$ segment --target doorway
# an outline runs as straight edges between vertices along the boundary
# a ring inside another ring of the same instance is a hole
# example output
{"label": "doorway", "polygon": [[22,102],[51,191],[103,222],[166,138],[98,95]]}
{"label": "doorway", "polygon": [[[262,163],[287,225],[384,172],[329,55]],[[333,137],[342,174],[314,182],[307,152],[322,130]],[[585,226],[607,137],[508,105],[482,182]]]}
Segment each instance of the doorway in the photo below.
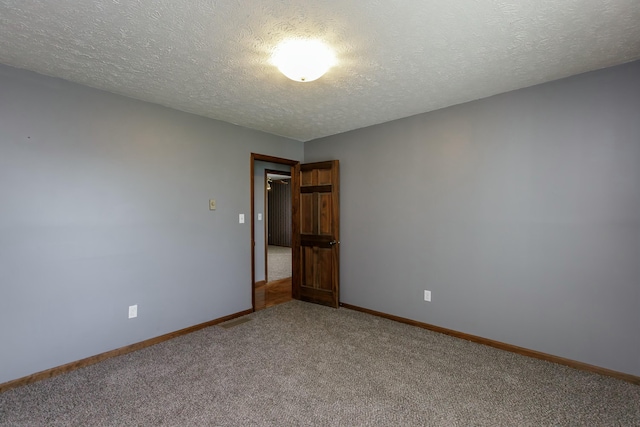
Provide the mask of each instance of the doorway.
{"label": "doorway", "polygon": [[[291,179],[290,183],[291,205],[291,255],[292,273],[290,290],[284,292],[287,299],[296,299],[338,308],[340,300],[339,272],[340,258],[340,205],[339,160],[333,160],[302,164],[297,161],[251,153],[251,229],[252,259],[251,282],[252,307],[254,311],[264,307],[256,305],[256,296],[266,299],[267,295],[260,292],[260,281],[256,281],[256,273],[261,274],[260,269],[256,269],[256,258],[267,253],[263,251],[267,242],[256,244],[256,239],[260,236],[265,237],[264,212],[257,214],[256,207],[264,204],[255,202],[257,195],[265,197],[266,185],[262,172],[256,181],[256,162],[269,162],[281,167],[285,166],[289,168]],[[261,221],[261,227],[256,234],[256,223]],[[266,267],[265,272],[264,282],[266,286]]]}
{"label": "doorway", "polygon": [[266,233],[265,240],[265,281],[268,284],[277,280],[292,279],[292,226],[291,173],[270,169],[265,169],[266,194],[264,200],[265,221],[264,225]]}
{"label": "doorway", "polygon": [[[264,248],[265,270],[265,279],[264,284],[255,288],[256,311],[286,302],[292,299],[292,230],[291,175],[289,171],[283,171],[272,169],[265,169],[264,178],[266,189],[264,200],[264,218],[265,240]],[[257,162],[256,167],[260,166],[262,162]]]}
{"label": "doorway", "polygon": [[252,154],[251,159],[252,178],[251,182],[252,210],[252,301],[254,311],[292,300],[293,267],[294,255],[292,250],[293,242],[293,180],[295,167],[300,162],[256,154]]}

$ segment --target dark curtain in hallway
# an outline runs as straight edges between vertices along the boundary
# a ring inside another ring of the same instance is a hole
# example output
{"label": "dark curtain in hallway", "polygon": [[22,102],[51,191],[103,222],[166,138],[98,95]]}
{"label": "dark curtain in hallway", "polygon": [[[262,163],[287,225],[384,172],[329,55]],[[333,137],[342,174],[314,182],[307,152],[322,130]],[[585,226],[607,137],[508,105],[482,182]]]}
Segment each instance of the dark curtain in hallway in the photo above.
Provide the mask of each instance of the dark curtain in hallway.
{"label": "dark curtain in hallway", "polygon": [[268,195],[268,244],[273,245],[290,247],[292,231],[291,228],[291,190],[290,179],[284,180],[287,184],[275,179],[271,184],[271,190],[267,191]]}

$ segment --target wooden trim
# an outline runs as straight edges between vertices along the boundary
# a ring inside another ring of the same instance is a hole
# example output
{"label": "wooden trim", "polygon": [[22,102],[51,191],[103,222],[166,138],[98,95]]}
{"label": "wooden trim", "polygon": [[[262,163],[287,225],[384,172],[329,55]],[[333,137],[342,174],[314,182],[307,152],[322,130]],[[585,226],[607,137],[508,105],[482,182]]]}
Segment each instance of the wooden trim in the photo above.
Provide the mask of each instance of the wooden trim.
{"label": "wooden trim", "polygon": [[252,158],[258,161],[268,162],[272,163],[283,164],[291,166],[295,166],[295,165],[300,163],[299,161],[266,155],[254,153],[251,153]]}
{"label": "wooden trim", "polygon": [[119,356],[149,347],[174,338],[184,335],[233,319],[244,316],[253,312],[252,308],[216,319],[182,329],[129,345],[63,365],[42,371],[20,378],[0,384],[0,394],[11,389],[29,384],[66,373],[98,363],[110,358]]}
{"label": "wooden trim", "polygon": [[577,361],[529,349],[473,335],[437,326],[365,308],[344,303],[340,303],[340,306],[346,308],[414,326],[466,340],[522,355],[550,362],[563,365],[579,370],[591,372],[615,378],[635,384],[640,386],[640,377]]}
{"label": "wooden trim", "polygon": [[[268,179],[268,171],[266,168],[264,172],[263,193],[263,239],[264,243],[263,247],[264,265],[264,283],[266,284],[268,281],[268,236],[269,228],[268,223],[269,219],[268,210],[268,191],[265,184]],[[252,199],[254,199],[256,195],[252,195]],[[252,229],[255,229],[255,227],[252,223]]]}
{"label": "wooden trim", "polygon": [[332,173],[332,214],[333,238],[338,243],[333,245],[332,250],[333,261],[335,267],[333,273],[334,276],[332,281],[334,286],[334,294],[333,307],[338,308],[340,301],[340,217],[340,164],[338,160],[333,160]]}
{"label": "wooden trim", "polygon": [[300,241],[301,243],[300,226],[300,162],[292,168],[291,190],[292,194],[291,200],[292,206],[292,288],[292,298],[300,300],[301,268]]}
{"label": "wooden trim", "polygon": [[280,284],[282,284],[286,282],[290,282],[292,279],[292,277],[288,277],[286,278],[278,279],[267,283],[270,287],[272,286],[276,286]]}
{"label": "wooden trim", "polygon": [[266,281],[262,280],[264,281],[259,281],[255,283],[255,287],[253,288],[258,288],[262,287],[266,285]]}
{"label": "wooden trim", "polygon": [[250,229],[251,237],[251,301],[252,311],[255,311],[255,236],[255,223],[254,225],[255,217],[254,195],[255,187],[255,154],[251,152],[250,161],[250,213],[251,219],[250,223],[251,231]]}

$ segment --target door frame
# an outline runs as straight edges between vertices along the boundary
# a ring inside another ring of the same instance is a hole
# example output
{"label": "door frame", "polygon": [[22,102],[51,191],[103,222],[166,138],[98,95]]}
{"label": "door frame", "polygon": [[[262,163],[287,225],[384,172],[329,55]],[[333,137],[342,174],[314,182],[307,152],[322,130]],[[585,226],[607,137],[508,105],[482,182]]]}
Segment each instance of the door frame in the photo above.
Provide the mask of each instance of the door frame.
{"label": "door frame", "polygon": [[251,222],[251,285],[252,311],[255,311],[255,199],[255,178],[254,173],[255,161],[260,161],[286,165],[290,166],[291,182],[291,210],[292,232],[292,286],[300,280],[299,249],[296,252],[295,248],[299,248],[299,242],[300,238],[299,229],[300,220],[299,203],[299,181],[300,161],[260,154],[251,152],[250,169]]}

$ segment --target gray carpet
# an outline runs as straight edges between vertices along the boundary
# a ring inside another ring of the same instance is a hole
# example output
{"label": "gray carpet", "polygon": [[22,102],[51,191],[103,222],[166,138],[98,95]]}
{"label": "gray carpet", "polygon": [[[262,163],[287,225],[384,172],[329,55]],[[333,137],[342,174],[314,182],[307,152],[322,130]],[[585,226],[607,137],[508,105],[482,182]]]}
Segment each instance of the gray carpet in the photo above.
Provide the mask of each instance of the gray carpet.
{"label": "gray carpet", "polygon": [[268,271],[267,277],[269,282],[291,277],[292,275],[292,255],[290,247],[286,247],[271,245],[269,245],[267,251],[267,267]]}
{"label": "gray carpet", "polygon": [[640,387],[617,380],[517,355],[346,309],[339,310],[293,301],[249,315],[252,320],[227,329],[216,326],[61,376],[0,394],[0,425],[34,426],[57,425],[283,426],[313,425],[328,426],[625,426],[640,425]]}

